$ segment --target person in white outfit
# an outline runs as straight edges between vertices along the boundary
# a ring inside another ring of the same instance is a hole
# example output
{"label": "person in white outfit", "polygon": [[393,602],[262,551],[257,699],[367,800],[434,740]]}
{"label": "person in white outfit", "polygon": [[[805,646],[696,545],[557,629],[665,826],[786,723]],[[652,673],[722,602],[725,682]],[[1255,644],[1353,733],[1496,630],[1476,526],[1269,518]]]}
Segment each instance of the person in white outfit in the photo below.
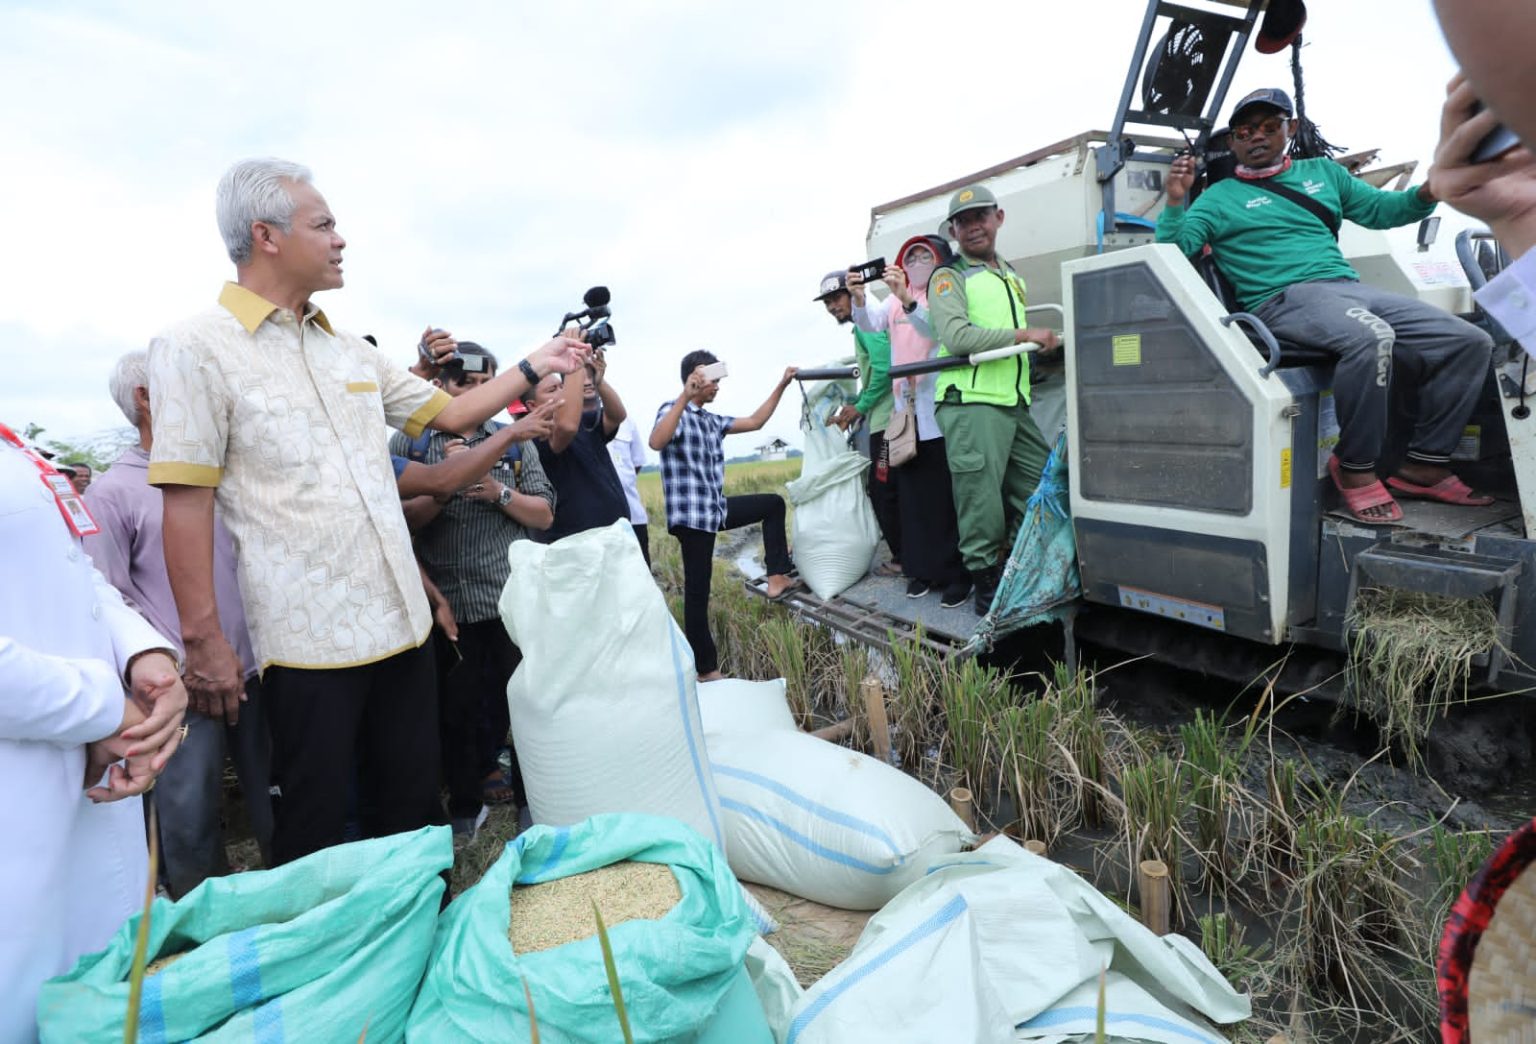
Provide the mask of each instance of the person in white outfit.
{"label": "person in white outfit", "polygon": [[147,871],[144,813],[139,795],[148,789],[179,743],[186,698],[171,647],[93,567],[79,540],[95,528],[77,492],[37,451],[0,424],[0,635],[0,792],[7,796],[0,809],[0,915],[0,1042],[36,1040],[38,988],[44,981],[69,970],[80,956],[100,949],[144,900]]}
{"label": "person in white outfit", "polygon": [[607,446],[626,498],[630,520],[648,568],[650,564],[648,541],[648,514],[636,488],[638,471],[647,464],[646,446],[632,417],[627,416]]}

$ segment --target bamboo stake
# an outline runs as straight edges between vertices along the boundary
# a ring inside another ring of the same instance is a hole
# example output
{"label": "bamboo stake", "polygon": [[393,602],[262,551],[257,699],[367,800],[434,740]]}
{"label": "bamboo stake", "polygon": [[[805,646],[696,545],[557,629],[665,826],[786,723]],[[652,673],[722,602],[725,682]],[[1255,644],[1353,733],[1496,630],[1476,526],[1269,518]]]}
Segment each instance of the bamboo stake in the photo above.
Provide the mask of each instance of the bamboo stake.
{"label": "bamboo stake", "polygon": [[1167,935],[1171,930],[1171,882],[1167,866],[1160,860],[1144,860],[1138,865],[1138,888],[1142,923],[1158,935]]}
{"label": "bamboo stake", "polygon": [[949,792],[949,803],[952,810],[966,825],[973,834],[976,829],[973,795],[969,789],[964,787],[956,787]]}
{"label": "bamboo stake", "polygon": [[836,744],[851,735],[854,725],[853,719],[847,719],[811,732],[810,735]]}
{"label": "bamboo stake", "polygon": [[876,756],[886,763],[891,763],[891,741],[883,687],[878,677],[870,675],[865,678],[861,684],[871,736]]}

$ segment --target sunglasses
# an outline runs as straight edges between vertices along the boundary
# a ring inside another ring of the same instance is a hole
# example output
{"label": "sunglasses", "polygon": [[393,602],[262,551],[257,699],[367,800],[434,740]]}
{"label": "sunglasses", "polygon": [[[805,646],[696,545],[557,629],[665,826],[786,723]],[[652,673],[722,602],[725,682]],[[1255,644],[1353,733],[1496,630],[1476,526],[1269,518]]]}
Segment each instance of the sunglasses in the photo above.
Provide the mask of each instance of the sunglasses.
{"label": "sunglasses", "polygon": [[1233,139],[1240,141],[1247,141],[1256,134],[1271,136],[1277,133],[1288,120],[1284,117],[1276,115],[1268,117],[1256,123],[1249,123],[1233,126],[1230,132]]}

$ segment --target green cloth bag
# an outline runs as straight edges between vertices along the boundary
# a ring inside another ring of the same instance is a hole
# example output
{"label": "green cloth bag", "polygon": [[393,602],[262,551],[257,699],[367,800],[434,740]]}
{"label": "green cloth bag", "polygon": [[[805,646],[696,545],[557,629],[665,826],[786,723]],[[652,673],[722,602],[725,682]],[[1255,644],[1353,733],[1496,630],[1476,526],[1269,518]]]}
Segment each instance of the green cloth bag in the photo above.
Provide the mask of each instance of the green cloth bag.
{"label": "green cloth bag", "polygon": [[508,940],[511,887],[563,878],[626,860],[669,864],[677,878],[681,899],[660,921],[636,920],[611,926],[608,932],[635,1042],[725,1040],[747,1043],[772,1041],[760,1003],[743,1004],[743,961],[756,932],[740,887],[719,850],[686,825],[671,818],[634,814],[600,814],[568,827],[534,826],[512,841],[481,881],[458,897],[441,916],[430,964],[407,1029],[407,1041],[431,1044],[443,1041],[501,1042],[531,1039],[526,982],[543,1044],[578,1042],[609,1044],[621,1038],[598,939],[593,936],[526,956],[514,953]]}
{"label": "green cloth bag", "polygon": [[[198,1039],[224,1042],[357,1041],[366,1029],[368,1043],[399,1041],[430,954],[447,870],[454,859],[449,828],[429,827],[418,831],[328,848],[276,869],[208,879],[176,903],[157,897],[151,911],[148,957],[185,951],[185,956],[143,982],[138,1034],[140,1044]],[[83,957],[69,973],[44,983],[39,996],[39,1031],[44,1042],[121,1044],[129,990],[128,981],[141,913],[133,915],[101,952]]]}

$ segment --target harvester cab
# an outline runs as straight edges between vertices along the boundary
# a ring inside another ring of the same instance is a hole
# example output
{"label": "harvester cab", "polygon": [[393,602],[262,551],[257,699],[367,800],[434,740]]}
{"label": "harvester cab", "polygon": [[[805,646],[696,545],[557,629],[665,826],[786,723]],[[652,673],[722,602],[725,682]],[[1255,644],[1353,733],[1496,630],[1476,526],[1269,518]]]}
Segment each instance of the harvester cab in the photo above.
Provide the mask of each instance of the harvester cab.
{"label": "harvester cab", "polygon": [[[1363,525],[1338,509],[1326,465],[1338,433],[1329,356],[1304,344],[1281,343],[1253,316],[1234,310],[1213,272],[1154,239],[1170,161],[1187,150],[1201,158],[1202,180],[1223,176],[1222,129],[1218,123],[1236,67],[1251,41],[1264,43],[1270,17],[1296,12],[1293,1],[1215,0],[1149,1],[1110,130],[1092,131],[874,209],[867,245],[870,257],[888,253],[907,237],[941,228],[947,194],[966,184],[985,183],[1008,214],[997,247],[1026,281],[1032,310],[1059,307],[1067,347],[1062,371],[1040,367],[1034,411],[1048,442],[1063,423],[1070,448],[1070,499],[1084,603],[1078,635],[1112,647],[1189,662],[1190,648],[1248,645],[1250,652],[1286,643],[1327,656],[1347,652],[1362,592],[1406,592],[1483,602],[1497,618],[1497,633],[1475,663],[1473,682],[1510,690],[1535,684],[1536,611],[1536,424],[1525,401],[1536,389],[1525,353],[1474,307],[1469,279],[1479,284],[1502,259],[1496,248],[1465,232],[1458,243],[1462,265],[1427,254],[1434,218],[1421,227],[1419,249],[1345,222],[1339,247],[1364,281],[1462,315],[1494,333],[1497,346],[1480,402],[1453,459],[1468,483],[1499,498],[1487,508],[1404,500],[1402,525]],[[1417,405],[1408,390],[1395,389],[1384,474],[1399,462]],[[1369,170],[1375,152],[1337,157],[1350,173],[1381,187],[1405,188],[1415,164]],[[1233,637],[1197,643],[1192,627]]]}

